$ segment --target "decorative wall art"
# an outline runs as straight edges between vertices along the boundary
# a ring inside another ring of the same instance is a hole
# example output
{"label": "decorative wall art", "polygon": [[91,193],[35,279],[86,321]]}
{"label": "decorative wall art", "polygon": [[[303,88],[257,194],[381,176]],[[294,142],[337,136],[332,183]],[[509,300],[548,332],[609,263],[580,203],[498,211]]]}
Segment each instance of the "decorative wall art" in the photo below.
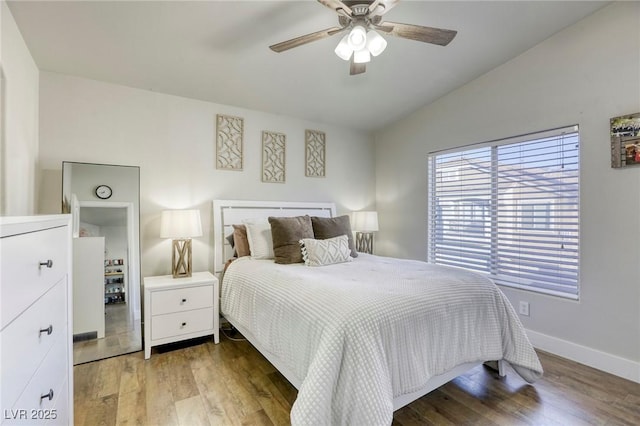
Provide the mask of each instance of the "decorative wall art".
{"label": "decorative wall art", "polygon": [[281,183],[285,183],[285,159],[286,135],[274,132],[264,131],[262,133],[262,182]]}
{"label": "decorative wall art", "polygon": [[611,151],[611,167],[618,168],[634,165],[640,165],[640,113],[636,113],[628,115],[616,117],[610,119]]}
{"label": "decorative wall art", "polygon": [[216,168],[226,170],[243,170],[243,118],[223,115],[216,115]]}
{"label": "decorative wall art", "polygon": [[308,177],[325,177],[325,161],[326,137],[324,132],[313,130],[305,130],[305,175]]}

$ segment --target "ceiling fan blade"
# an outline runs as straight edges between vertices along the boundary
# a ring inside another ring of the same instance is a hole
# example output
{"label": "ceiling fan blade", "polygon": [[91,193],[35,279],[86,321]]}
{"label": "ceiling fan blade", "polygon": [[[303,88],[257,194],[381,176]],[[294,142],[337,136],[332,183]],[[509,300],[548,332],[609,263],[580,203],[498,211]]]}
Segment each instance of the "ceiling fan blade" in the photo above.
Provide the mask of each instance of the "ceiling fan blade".
{"label": "ceiling fan blade", "polygon": [[[391,22],[385,22],[380,25],[374,27],[394,36],[410,39],[422,42],[445,46],[449,44],[456,35],[458,31],[416,25]],[[388,31],[388,27],[392,27],[391,31]]]}
{"label": "ceiling fan blade", "polygon": [[376,0],[370,4],[369,9],[370,17],[376,16],[380,16],[386,13],[396,5],[401,0]]}
{"label": "ceiling fan blade", "polygon": [[350,67],[350,75],[355,75],[364,73],[366,70],[366,63],[355,63],[353,57],[351,58]]}
{"label": "ceiling fan blade", "polygon": [[348,17],[352,17],[352,10],[340,0],[316,0],[320,3],[329,8],[333,10],[337,13]]}
{"label": "ceiling fan blade", "polygon": [[279,53],[305,44],[325,38],[331,36],[340,32],[346,29],[346,27],[341,28],[339,27],[333,27],[327,29],[305,35],[269,46],[271,50]]}

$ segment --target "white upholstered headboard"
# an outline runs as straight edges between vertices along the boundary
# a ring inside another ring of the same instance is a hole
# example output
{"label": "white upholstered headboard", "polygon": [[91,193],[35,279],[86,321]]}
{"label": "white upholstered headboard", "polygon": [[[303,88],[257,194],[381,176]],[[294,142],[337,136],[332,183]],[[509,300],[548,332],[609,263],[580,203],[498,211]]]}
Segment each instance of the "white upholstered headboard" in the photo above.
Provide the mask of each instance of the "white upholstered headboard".
{"label": "white upholstered headboard", "polygon": [[335,217],[335,203],[323,202],[297,202],[230,200],[213,200],[214,262],[214,270],[217,275],[221,273],[225,262],[233,256],[233,250],[225,238],[233,232],[232,224],[241,224],[244,219],[262,218],[266,219],[270,216],[279,217],[288,217],[306,215],[324,217]]}

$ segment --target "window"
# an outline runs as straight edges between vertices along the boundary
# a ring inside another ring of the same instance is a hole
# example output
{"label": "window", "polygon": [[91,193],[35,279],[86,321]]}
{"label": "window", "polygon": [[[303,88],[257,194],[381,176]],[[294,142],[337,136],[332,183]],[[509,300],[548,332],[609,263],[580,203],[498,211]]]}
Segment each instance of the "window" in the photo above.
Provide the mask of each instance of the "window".
{"label": "window", "polygon": [[550,229],[550,203],[542,204],[535,204],[525,204],[521,205],[520,222],[521,229]]}
{"label": "window", "polygon": [[577,126],[573,126],[444,152],[429,154],[429,222],[428,261],[434,263],[467,268],[487,275],[498,284],[577,299],[578,295],[579,231],[579,135]]}

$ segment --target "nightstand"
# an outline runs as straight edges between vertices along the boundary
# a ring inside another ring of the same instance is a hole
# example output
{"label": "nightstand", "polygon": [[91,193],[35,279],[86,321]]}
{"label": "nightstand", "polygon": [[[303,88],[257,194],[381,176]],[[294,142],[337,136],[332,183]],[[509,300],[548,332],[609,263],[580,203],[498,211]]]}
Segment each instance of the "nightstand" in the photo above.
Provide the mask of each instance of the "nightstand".
{"label": "nightstand", "polygon": [[196,272],[191,277],[181,278],[174,278],[170,275],[150,277],[144,277],[144,303],[145,359],[150,358],[152,347],[168,343],[209,335],[214,335],[214,343],[219,343],[219,280],[209,272]]}

